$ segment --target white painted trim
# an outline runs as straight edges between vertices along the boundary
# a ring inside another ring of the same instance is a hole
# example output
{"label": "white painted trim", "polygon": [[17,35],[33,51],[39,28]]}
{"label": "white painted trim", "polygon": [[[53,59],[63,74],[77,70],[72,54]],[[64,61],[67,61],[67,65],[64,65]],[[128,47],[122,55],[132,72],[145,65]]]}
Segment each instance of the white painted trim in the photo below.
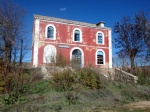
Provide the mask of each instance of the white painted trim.
{"label": "white painted trim", "polygon": [[38,50],[39,36],[39,26],[40,20],[39,19],[35,19],[34,24],[34,29],[35,27],[34,31],[35,29],[34,36],[34,41],[33,39],[34,43],[33,41],[34,45],[33,56],[33,67],[37,67],[38,65]]}
{"label": "white painted trim", "polygon": [[[74,30],[73,28],[73,37],[72,35],[73,39],[73,42],[82,42],[82,32],[79,28],[75,28]],[[75,36],[74,38],[74,36],[75,30],[79,30],[80,32],[80,41],[74,41]]]}
{"label": "white painted trim", "polygon": [[112,37],[111,30],[107,30],[109,31],[109,39],[108,37],[109,41],[109,68],[112,68]]}
{"label": "white painted trim", "polygon": [[94,27],[82,25],[78,24],[80,25],[75,24],[71,24],[67,23],[59,22],[47,20],[40,20],[43,21],[57,23],[61,24],[59,23],[64,24],[65,24],[73,26],[76,26],[81,27],[79,26],[83,27],[96,29],[101,30],[108,30],[112,28],[106,27],[98,27],[96,26]]}
{"label": "white painted trim", "polygon": [[[56,27],[52,24],[48,24],[45,28],[45,38],[52,40],[56,40]],[[54,28],[54,38],[47,38],[47,29],[50,25],[51,26]]]}
{"label": "white painted trim", "polygon": [[[105,44],[104,33],[102,31],[98,31],[96,34],[96,44],[100,45],[104,45]],[[101,33],[102,35],[102,44],[100,43],[98,43],[98,33]]]}
{"label": "white painted trim", "polygon": [[84,53],[82,49],[78,47],[75,47],[71,49],[70,52],[70,63],[72,59],[72,54],[73,50],[77,49],[81,51],[82,55],[82,68],[84,65]]}
{"label": "white painted trim", "polygon": [[[95,58],[95,64],[98,65],[105,65],[105,60],[106,62],[105,57],[106,56],[104,51],[102,49],[98,49],[97,51],[96,49]],[[104,64],[97,64],[97,53],[98,51],[102,51],[103,53],[103,58]]]}

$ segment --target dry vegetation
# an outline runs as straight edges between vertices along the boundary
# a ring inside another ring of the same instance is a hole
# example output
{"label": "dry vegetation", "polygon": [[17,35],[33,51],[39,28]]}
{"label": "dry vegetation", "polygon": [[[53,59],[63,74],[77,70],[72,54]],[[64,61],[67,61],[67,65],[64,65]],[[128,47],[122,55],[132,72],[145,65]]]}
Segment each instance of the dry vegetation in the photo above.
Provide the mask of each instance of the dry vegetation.
{"label": "dry vegetation", "polygon": [[[89,67],[80,69],[79,68],[69,69],[64,69],[63,71],[57,72],[57,71],[53,73],[53,78],[45,80],[43,79],[41,74],[38,69],[30,69],[26,70],[22,68],[10,68],[10,71],[6,75],[12,78],[7,78],[4,80],[1,76],[1,82],[4,82],[1,90],[0,105],[0,111],[7,112],[46,112],[99,112],[103,111],[108,112],[112,111],[117,112],[124,111],[122,112],[131,111],[131,110],[137,112],[137,108],[132,108],[132,103],[131,106],[127,106],[131,103],[142,101],[146,101],[149,103],[150,97],[150,85],[133,84],[125,83],[118,82],[105,79],[105,78],[100,76],[98,72],[94,72],[96,71]],[[138,108],[138,110],[145,112],[150,110],[149,104],[145,108]],[[5,64],[1,64],[1,69],[3,69],[3,65]],[[15,77],[11,75],[8,74],[15,74]],[[2,70],[0,75],[3,76]],[[8,84],[9,86],[3,86]]]}

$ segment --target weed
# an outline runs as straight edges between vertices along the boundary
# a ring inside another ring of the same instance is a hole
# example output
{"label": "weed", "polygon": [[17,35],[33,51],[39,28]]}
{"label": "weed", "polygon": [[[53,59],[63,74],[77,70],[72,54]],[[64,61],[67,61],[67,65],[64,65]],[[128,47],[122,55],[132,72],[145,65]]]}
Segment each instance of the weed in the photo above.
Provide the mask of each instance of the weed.
{"label": "weed", "polygon": [[70,90],[67,91],[65,95],[66,100],[69,104],[69,105],[77,103],[78,99],[79,99],[78,94],[79,93],[81,88],[80,87],[80,86],[76,87],[71,87]]}

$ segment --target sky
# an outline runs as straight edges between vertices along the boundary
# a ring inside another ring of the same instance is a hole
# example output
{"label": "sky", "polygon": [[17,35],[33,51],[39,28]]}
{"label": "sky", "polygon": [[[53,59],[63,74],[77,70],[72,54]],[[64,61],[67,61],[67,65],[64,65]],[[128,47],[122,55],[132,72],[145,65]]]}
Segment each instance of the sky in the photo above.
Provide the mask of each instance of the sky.
{"label": "sky", "polygon": [[[95,24],[101,21],[103,21],[107,24],[104,25],[113,29],[115,22],[120,21],[122,17],[126,16],[130,16],[133,17],[135,13],[136,13],[140,10],[142,10],[146,12],[150,12],[150,0],[12,0],[18,5],[26,10],[25,20],[26,30],[30,32],[25,37],[29,39],[29,43],[32,43],[32,32],[33,20],[34,14],[36,14],[46,16],[55,17],[65,19],[73,20],[77,21],[90,23]],[[31,59],[31,52],[29,52],[24,60],[25,61],[30,61]],[[116,50],[113,46],[113,55],[114,57],[115,53]],[[112,38],[114,38],[116,36],[112,31]]]}

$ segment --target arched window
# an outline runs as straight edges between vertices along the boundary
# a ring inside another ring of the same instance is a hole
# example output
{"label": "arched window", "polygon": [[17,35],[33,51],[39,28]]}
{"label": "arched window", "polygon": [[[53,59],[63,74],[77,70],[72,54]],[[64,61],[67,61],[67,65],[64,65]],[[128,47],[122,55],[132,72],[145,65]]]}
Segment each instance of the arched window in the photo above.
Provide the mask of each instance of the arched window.
{"label": "arched window", "polygon": [[81,66],[82,64],[82,55],[80,50],[79,49],[75,49],[74,51],[73,49],[72,56],[72,61],[74,65],[78,65]]}
{"label": "arched window", "polygon": [[99,31],[100,32],[97,32],[96,36],[97,44],[104,44],[104,34],[103,33]]}
{"label": "arched window", "polygon": [[80,31],[79,30],[75,30],[74,35],[74,41],[80,41]]}
{"label": "arched window", "polygon": [[99,65],[104,65],[105,63],[105,55],[103,51],[99,50],[96,52],[96,64]]}
{"label": "arched window", "polygon": [[80,29],[76,28],[75,28],[73,32],[73,41],[76,42],[81,42],[82,40],[82,33]]}
{"label": "arched window", "polygon": [[71,49],[70,53],[70,57],[71,65],[74,66],[79,67],[83,67],[84,63],[84,54],[81,48],[77,47],[75,47]]}
{"label": "arched window", "polygon": [[45,37],[49,39],[55,40],[56,38],[56,29],[54,25],[52,24],[50,24],[46,26],[45,33]]}
{"label": "arched window", "polygon": [[54,38],[54,28],[51,26],[50,25],[47,29],[47,38]]}
{"label": "arched window", "polygon": [[46,47],[45,45],[44,52],[44,58],[43,56],[44,60],[43,58],[44,63],[55,63],[56,61],[56,50],[55,46],[51,45],[47,45]]}

